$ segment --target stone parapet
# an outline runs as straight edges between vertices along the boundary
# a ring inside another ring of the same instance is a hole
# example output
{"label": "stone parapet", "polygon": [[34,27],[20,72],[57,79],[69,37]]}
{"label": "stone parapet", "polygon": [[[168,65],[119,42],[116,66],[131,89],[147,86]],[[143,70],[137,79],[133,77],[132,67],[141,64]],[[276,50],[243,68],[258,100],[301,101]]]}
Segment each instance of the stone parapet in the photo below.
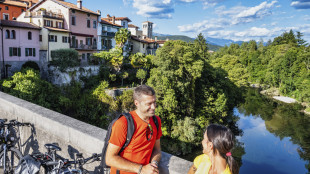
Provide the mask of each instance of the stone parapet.
{"label": "stone parapet", "polygon": [[[21,135],[21,146],[24,154],[28,154],[39,151],[42,152],[47,152],[43,144],[57,142],[62,149],[62,150],[59,154],[66,158],[73,159],[75,153],[83,153],[84,157],[88,157],[95,153],[101,153],[104,142],[104,138],[107,131],[67,116],[42,107],[37,105],[20,99],[4,93],[0,92],[0,118],[16,119],[21,122],[31,122],[35,127],[23,127],[20,129]],[[160,174],[176,174],[187,173],[188,169],[193,163],[164,152],[162,152],[162,159],[160,165]],[[84,166],[94,174],[99,165],[99,162]]]}

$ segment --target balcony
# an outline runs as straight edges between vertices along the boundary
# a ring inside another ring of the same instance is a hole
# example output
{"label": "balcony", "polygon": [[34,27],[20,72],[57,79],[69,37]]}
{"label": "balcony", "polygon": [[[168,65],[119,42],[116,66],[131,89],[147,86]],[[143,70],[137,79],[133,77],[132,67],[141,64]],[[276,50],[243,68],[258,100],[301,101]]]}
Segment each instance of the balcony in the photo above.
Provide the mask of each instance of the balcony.
{"label": "balcony", "polygon": [[91,45],[79,44],[78,46],[74,45],[71,45],[70,48],[74,48],[78,50],[97,50],[97,45]]}
{"label": "balcony", "polygon": [[63,20],[64,18],[63,14],[59,13],[55,13],[50,11],[38,10],[40,11],[32,12],[27,11],[25,15],[25,18],[33,17],[36,18],[41,17],[55,19],[59,19]]}
{"label": "balcony", "polygon": [[105,37],[115,37],[115,33],[113,32],[102,32],[102,36]]}

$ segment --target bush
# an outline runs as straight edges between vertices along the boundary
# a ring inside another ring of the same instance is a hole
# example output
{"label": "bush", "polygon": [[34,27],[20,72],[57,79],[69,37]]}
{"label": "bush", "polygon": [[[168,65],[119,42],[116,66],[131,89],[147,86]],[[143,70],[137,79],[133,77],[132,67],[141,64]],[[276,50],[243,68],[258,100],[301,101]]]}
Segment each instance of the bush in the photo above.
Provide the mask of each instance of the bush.
{"label": "bush", "polygon": [[80,61],[77,50],[72,49],[59,49],[51,52],[51,56],[53,60],[50,62],[50,66],[51,65],[58,67],[60,71],[64,72],[67,68],[78,66],[80,65]]}

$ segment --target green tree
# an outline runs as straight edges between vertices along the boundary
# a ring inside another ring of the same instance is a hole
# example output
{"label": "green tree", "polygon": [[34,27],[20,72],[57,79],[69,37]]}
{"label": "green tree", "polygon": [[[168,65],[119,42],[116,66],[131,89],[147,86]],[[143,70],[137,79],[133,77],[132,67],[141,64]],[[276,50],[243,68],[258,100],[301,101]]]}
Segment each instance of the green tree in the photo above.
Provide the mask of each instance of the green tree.
{"label": "green tree", "polygon": [[129,29],[123,28],[122,28],[118,30],[115,35],[115,40],[118,47],[120,48],[122,53],[123,53],[123,48],[128,39],[130,38],[131,34],[128,30]]}
{"label": "green tree", "polygon": [[145,70],[141,69],[139,69],[136,74],[137,78],[141,80],[141,84],[142,86],[143,82],[145,79],[147,75],[147,72]]}
{"label": "green tree", "polygon": [[199,54],[202,58],[207,59],[208,57],[208,47],[206,41],[206,40],[201,32],[194,41],[194,46],[197,50]]}

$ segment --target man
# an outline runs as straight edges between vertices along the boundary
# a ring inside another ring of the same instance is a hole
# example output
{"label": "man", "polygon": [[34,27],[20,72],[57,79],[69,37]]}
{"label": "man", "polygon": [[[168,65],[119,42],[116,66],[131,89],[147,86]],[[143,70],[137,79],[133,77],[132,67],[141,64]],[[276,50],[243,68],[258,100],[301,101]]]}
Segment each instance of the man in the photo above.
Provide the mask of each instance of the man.
{"label": "man", "polygon": [[136,173],[141,174],[155,174],[159,173],[158,166],[161,156],[160,138],[162,135],[160,118],[156,116],[159,124],[158,131],[152,117],[155,113],[156,104],[156,100],[155,91],[150,87],[146,85],[142,85],[136,88],[135,88],[133,96],[135,107],[136,105],[136,110],[130,112],[133,118],[135,126],[135,131],[131,140],[128,146],[119,154],[119,152],[126,140],[127,130],[127,119],[123,116],[115,122],[112,128],[112,132],[108,146],[106,154],[106,161],[107,165],[111,166],[111,174],[132,174]]}

